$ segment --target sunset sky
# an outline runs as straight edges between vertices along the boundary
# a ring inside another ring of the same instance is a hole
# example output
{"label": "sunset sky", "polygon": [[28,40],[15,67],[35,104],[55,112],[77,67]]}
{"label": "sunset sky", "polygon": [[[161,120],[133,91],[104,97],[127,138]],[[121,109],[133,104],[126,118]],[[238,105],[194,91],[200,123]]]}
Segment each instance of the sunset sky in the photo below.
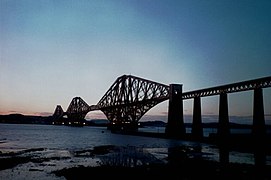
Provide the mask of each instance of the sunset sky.
{"label": "sunset sky", "polygon": [[[255,0],[56,0],[0,0],[0,114],[16,113],[42,115],[51,115],[59,103],[65,111],[73,97],[80,96],[90,105],[96,104],[118,77],[124,74],[129,74],[165,84],[177,83],[182,84],[184,92],[258,78],[271,76],[271,0]],[[231,116],[252,116],[253,92],[249,91],[229,94],[229,110]],[[218,115],[218,96],[202,98],[202,114],[209,115]],[[266,118],[271,119],[271,88],[263,89]],[[168,102],[166,101],[149,111],[148,115],[166,115]],[[184,104],[184,114],[191,114],[193,101],[188,99]],[[101,117],[101,111],[88,113],[89,118]]]}

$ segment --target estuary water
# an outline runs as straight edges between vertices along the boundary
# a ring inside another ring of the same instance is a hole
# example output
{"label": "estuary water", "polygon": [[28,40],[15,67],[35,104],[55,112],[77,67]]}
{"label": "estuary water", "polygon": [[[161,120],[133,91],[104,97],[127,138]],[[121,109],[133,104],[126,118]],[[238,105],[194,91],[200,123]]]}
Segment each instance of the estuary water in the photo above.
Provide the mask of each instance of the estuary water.
{"label": "estuary water", "polygon": [[[57,125],[18,124],[0,124],[0,152],[1,158],[7,158],[2,155],[8,155],[12,153],[24,152],[30,153],[33,156],[38,158],[53,157],[49,161],[37,164],[33,163],[34,162],[19,165],[9,169],[0,170],[0,177],[4,177],[6,179],[14,179],[27,176],[31,176],[27,179],[33,179],[37,178],[42,179],[46,179],[45,177],[52,179],[56,178],[48,175],[48,172],[53,170],[60,169],[65,167],[95,165],[100,160],[96,159],[87,159],[73,156],[76,152],[80,152],[91,149],[98,146],[108,146],[112,145],[117,146],[142,148],[145,151],[151,154],[162,161],[166,159],[170,148],[181,146],[189,148],[200,148],[201,158],[205,158],[214,161],[219,161],[219,150],[215,145],[179,140],[158,138],[116,134],[110,131],[105,127],[96,127],[92,126],[76,127]],[[238,152],[233,151],[229,153],[229,162],[236,163],[254,164],[254,155],[250,153]],[[163,132],[162,128],[159,129],[143,128],[139,131],[158,131]],[[271,156],[266,156],[266,165],[271,165]],[[197,156],[197,153],[191,153],[190,156],[193,157]],[[27,157],[26,153],[23,155]]]}

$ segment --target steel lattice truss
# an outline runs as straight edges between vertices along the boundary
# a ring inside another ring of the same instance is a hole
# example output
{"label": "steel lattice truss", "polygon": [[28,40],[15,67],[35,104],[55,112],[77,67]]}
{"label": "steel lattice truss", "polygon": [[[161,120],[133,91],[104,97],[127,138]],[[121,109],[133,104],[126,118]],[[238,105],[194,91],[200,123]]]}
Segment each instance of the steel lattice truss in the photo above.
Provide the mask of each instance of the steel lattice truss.
{"label": "steel lattice truss", "polygon": [[264,88],[271,87],[271,76],[267,77],[252,80],[235,83],[226,85],[209,88],[204,89],[200,90],[192,91],[183,93],[182,98],[184,99],[188,99],[196,97],[202,97],[207,96],[218,95],[222,93],[230,93],[244,91],[252,90],[258,88]]}
{"label": "steel lattice truss", "polygon": [[82,98],[78,97],[74,97],[71,102],[66,112],[67,115],[69,119],[74,119],[78,120],[80,119],[84,119],[86,115],[90,110],[90,107],[89,106]]}
{"label": "steel lattice truss", "polygon": [[[89,111],[97,110],[101,110],[107,117],[109,121],[119,123],[137,123],[139,120],[146,112],[159,103],[168,99],[169,99],[169,86],[159,83],[137,77],[129,75],[123,75],[116,80],[106,93],[96,105],[89,106],[82,98],[78,97],[73,98],[66,112],[63,112],[62,106],[58,105],[57,106],[53,115],[55,118],[59,118],[63,116],[63,115],[67,115],[69,119],[84,119],[86,115]],[[225,85],[208,88],[194,91],[186,92],[182,93],[182,99],[189,99],[191,98],[218,95],[222,93],[229,93],[252,90],[254,89],[271,87],[271,76],[262,78]]]}
{"label": "steel lattice truss", "polygon": [[123,75],[117,79],[106,93],[97,104],[97,109],[100,109],[107,117],[109,121],[119,123],[137,123],[139,120],[146,112],[159,103],[169,98],[169,86],[148,80],[133,76],[129,75]]}
{"label": "steel lattice truss", "polygon": [[53,117],[57,119],[58,118],[62,117],[64,114],[64,112],[61,106],[62,105],[57,105],[57,106],[53,115]]}

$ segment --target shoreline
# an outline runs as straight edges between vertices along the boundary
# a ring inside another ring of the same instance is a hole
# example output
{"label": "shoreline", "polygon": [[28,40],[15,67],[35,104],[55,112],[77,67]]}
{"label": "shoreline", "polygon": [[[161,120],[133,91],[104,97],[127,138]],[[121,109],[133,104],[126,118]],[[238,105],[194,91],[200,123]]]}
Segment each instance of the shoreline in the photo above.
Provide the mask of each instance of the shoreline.
{"label": "shoreline", "polygon": [[185,160],[181,163],[175,164],[155,164],[144,166],[135,167],[115,166],[109,166],[87,167],[79,167],[65,168],[61,170],[54,172],[57,176],[63,176],[67,179],[81,179],[88,179],[93,176],[95,177],[104,178],[108,177],[112,178],[125,179],[133,177],[134,178],[144,178],[148,177],[161,179],[170,178],[187,179],[185,180],[194,179],[231,179],[229,178],[238,179],[271,179],[271,168],[256,168],[251,165],[234,164],[224,165],[224,166],[216,162],[206,161],[195,159],[191,159],[189,160]]}
{"label": "shoreline", "polygon": [[[194,148],[183,146],[177,146],[168,150],[168,154],[164,154],[164,156],[159,158],[145,149],[132,146],[125,146],[105,145],[103,146],[96,146],[93,148],[70,152],[63,151],[59,154],[44,148],[39,148],[29,149],[13,153],[0,153],[0,176],[3,175],[3,178],[11,180],[10,174],[23,176],[27,173],[28,179],[36,179],[33,177],[51,177],[48,179],[88,179],[91,177],[106,177],[122,179],[131,177],[138,178],[150,177],[154,178],[170,178],[178,177],[178,179],[200,179],[197,177],[212,179],[227,179],[231,178],[248,179],[271,179],[271,165],[257,165],[240,163],[224,162],[219,162],[208,159],[201,151]],[[55,155],[47,156],[54,153]]]}
{"label": "shoreline", "polygon": [[[64,145],[58,146],[54,144],[47,147],[46,145],[55,137],[59,135],[59,129],[64,129],[64,132],[76,132],[77,128],[53,128],[56,136],[47,136],[48,142],[44,143],[31,144],[19,146],[16,142],[10,143],[10,136],[5,137],[1,140],[0,159],[0,177],[5,180],[24,179],[34,180],[35,179],[49,180],[78,179],[88,179],[91,177],[103,177],[116,178],[120,179],[154,177],[158,179],[161,178],[165,179],[178,177],[178,179],[199,179],[198,174],[200,178],[213,179],[271,179],[271,151],[267,148],[260,148],[255,149],[246,147],[251,141],[243,142],[234,147],[236,151],[229,147],[222,144],[205,144],[203,140],[199,141],[192,141],[193,143],[189,143],[189,137],[182,139],[182,143],[178,143],[174,140],[164,140],[156,138],[145,140],[151,143],[152,146],[138,145],[130,140],[142,139],[146,138],[138,138],[127,135],[123,137],[118,135],[113,135],[117,140],[124,139],[128,140],[127,143],[117,145],[116,141],[108,141],[89,143],[89,140],[82,142],[90,145],[73,146],[78,138],[75,138],[69,146]],[[98,128],[94,128],[93,133],[89,133],[89,129],[85,129],[89,138],[94,134],[111,137],[111,132]],[[145,132],[136,134],[147,137],[159,136],[162,134],[147,134]],[[240,141],[244,137],[236,138],[231,143]],[[38,142],[44,138],[35,139],[31,142]],[[39,128],[33,132],[40,133]],[[247,153],[259,149],[254,153]],[[49,131],[43,130],[47,133]],[[28,135],[27,137],[33,137]],[[60,143],[60,141],[55,142]]]}
{"label": "shoreline", "polygon": [[251,134],[231,134],[227,137],[222,137],[221,139],[218,135],[214,134],[211,134],[207,137],[197,138],[193,137],[191,133],[186,133],[183,137],[177,138],[167,137],[166,133],[161,133],[137,131],[111,131],[111,133],[126,135],[140,136],[147,137],[161,138],[168,139],[174,139],[193,142],[210,144],[211,145],[215,145],[219,147],[226,148],[229,150],[237,150],[242,152],[246,152],[253,153],[256,151],[260,151],[265,154],[267,155],[271,155],[271,136],[269,135],[264,136],[266,137],[256,137],[256,138]]}

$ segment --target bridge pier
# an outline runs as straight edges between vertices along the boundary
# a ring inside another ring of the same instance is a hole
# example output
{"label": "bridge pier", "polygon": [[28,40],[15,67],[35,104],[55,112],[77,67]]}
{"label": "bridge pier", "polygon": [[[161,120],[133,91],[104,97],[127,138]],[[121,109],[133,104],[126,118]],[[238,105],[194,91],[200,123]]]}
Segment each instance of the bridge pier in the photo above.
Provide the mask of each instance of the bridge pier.
{"label": "bridge pier", "polygon": [[264,167],[266,163],[266,145],[268,140],[265,138],[267,137],[266,130],[264,112],[263,95],[262,88],[255,88],[254,91],[253,113],[253,117],[252,134],[253,139],[254,151],[255,165],[260,168]]}
{"label": "bridge pier", "polygon": [[169,93],[169,97],[168,116],[168,120],[165,132],[166,134],[166,136],[173,138],[180,138],[184,136],[185,134],[185,128],[183,118],[183,109],[182,90],[182,85],[178,84],[170,84]]}
{"label": "bridge pier", "polygon": [[201,108],[201,101],[200,97],[195,97],[194,100],[193,118],[192,127],[192,135],[193,139],[199,140],[203,138],[203,129],[202,125]]}
{"label": "bridge pier", "polygon": [[263,96],[262,88],[258,88],[254,89],[254,96],[253,113],[253,122],[252,133],[257,143],[257,141],[261,141],[261,139],[265,137],[266,133],[265,120],[264,113]]}
{"label": "bridge pier", "polygon": [[227,93],[222,92],[220,95],[219,108],[219,120],[217,133],[219,138],[222,143],[227,143],[230,133],[229,117],[228,112],[228,104]]}

